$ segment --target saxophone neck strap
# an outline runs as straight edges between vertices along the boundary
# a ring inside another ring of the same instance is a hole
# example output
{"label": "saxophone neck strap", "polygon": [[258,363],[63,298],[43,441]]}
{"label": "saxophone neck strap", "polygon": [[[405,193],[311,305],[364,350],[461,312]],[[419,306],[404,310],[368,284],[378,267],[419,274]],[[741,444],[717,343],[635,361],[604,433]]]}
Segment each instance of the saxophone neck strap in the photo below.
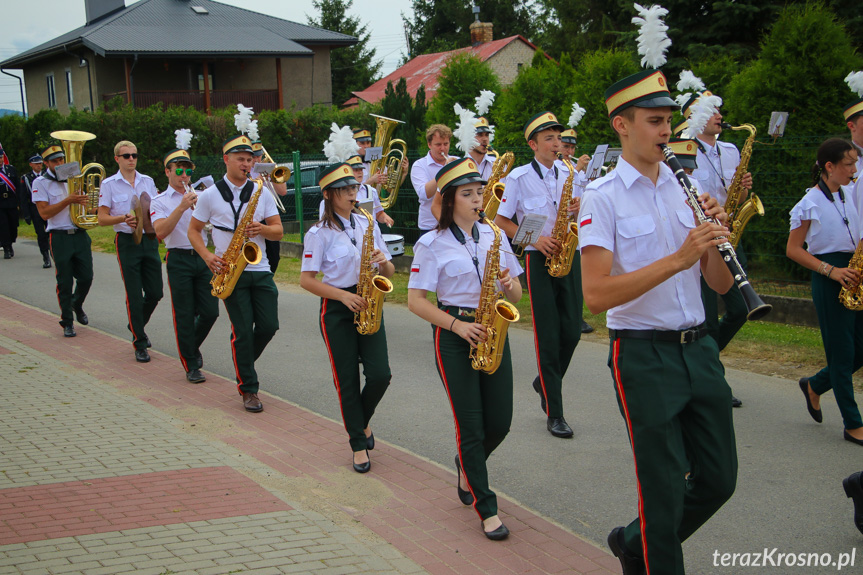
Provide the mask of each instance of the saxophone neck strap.
{"label": "saxophone neck strap", "polygon": [[335,222],[339,229],[347,235],[354,246],[357,246],[357,243],[355,235],[356,225],[353,216],[353,212],[349,214],[349,219],[353,234],[348,234],[345,226],[341,218],[338,214],[334,214],[335,216]]}
{"label": "saxophone neck strap", "polygon": [[252,181],[247,181],[240,193],[239,197],[240,203],[239,207],[235,209],[233,205],[233,191],[224,178],[216,183],[216,187],[224,201],[226,201],[231,209],[234,217],[234,230],[229,230],[224,227],[214,225],[215,228],[223,231],[227,231],[230,233],[234,233],[237,227],[242,209],[244,204],[248,203],[255,186]]}
{"label": "saxophone neck strap", "polygon": [[854,238],[854,234],[850,231],[850,223],[847,214],[847,209],[845,206],[845,197],[841,185],[838,191],[839,198],[842,204],[842,211],[836,204],[833,195],[825,181],[821,178],[818,183],[818,187],[835,208],[838,214],[844,223],[851,239],[852,244],[856,246],[857,242]]}
{"label": "saxophone neck strap", "polygon": [[471,237],[475,245],[474,253],[471,255],[470,251],[467,247],[467,241],[461,228],[453,222],[451,223],[449,228],[451,232],[460,244],[464,246],[469,256],[471,256],[478,278],[481,285],[483,280],[479,270],[478,249],[479,238],[480,238],[478,226],[474,223],[471,230]]}
{"label": "saxophone neck strap", "polygon": [[[544,179],[542,171],[539,164],[535,158],[531,162],[532,167],[542,181]],[[559,172],[558,168],[556,165],[553,166],[554,176],[557,180]]]}
{"label": "saxophone neck strap", "polygon": [[[830,190],[829,187],[823,179],[819,179],[818,186],[827,199],[832,203],[835,201],[833,194]],[[843,190],[840,185],[838,192],[840,200],[844,205],[845,199]]]}

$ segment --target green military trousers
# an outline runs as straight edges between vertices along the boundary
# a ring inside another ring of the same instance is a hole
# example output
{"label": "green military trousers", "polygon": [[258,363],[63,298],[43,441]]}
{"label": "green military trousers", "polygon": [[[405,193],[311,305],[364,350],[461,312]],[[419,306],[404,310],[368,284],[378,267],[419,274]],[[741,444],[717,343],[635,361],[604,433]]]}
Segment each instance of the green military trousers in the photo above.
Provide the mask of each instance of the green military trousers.
{"label": "green military trousers", "polygon": [[231,295],[223,300],[232,325],[231,346],[239,393],[257,393],[259,389],[259,382],[254,363],[266,347],[279,328],[278,315],[278,291],[271,272],[257,271],[244,271],[240,276]]}
{"label": "green military trousers", "polygon": [[547,257],[537,251],[527,251],[525,269],[529,292],[538,370],[541,389],[546,401],[548,417],[563,417],[562,382],[581,336],[581,325],[583,314],[583,298],[581,284],[580,254],[576,251],[571,270],[568,275],[561,278],[551,277],[545,264]]}
{"label": "green military trousers", "polygon": [[[338,300],[321,298],[319,327],[327,349],[335,387],[338,394],[344,424],[352,451],[364,451],[367,447],[365,431],[390,383],[391,378],[384,320],[382,316],[380,328],[375,334],[365,335],[359,334],[354,323],[354,313]],[[358,357],[362,360],[365,385],[361,386]],[[356,287],[347,290],[356,293]]]}
{"label": "green military trousers", "polygon": [[[832,389],[846,429],[854,429],[863,426],[863,420],[854,397],[852,376],[863,364],[863,312],[850,310],[838,300],[842,286],[837,282],[813,271],[812,276],[812,295],[817,314],[827,361],[827,366],[808,379],[813,392],[820,395]],[[847,267],[852,253],[834,252],[815,256],[838,268]]]}
{"label": "green military trousers", "polygon": [[[437,368],[453,411],[458,452],[468,489],[474,497],[474,508],[482,520],[498,514],[496,495],[489,487],[486,461],[491,454],[502,442],[510,430],[513,407],[513,380],[510,350],[507,338],[499,368],[491,375],[472,369],[469,342],[452,332],[436,326],[435,333],[435,359]],[[457,312],[452,308],[446,308],[449,314],[455,316]],[[462,321],[472,322],[474,318],[462,317]]]}
{"label": "green military trousers", "polygon": [[73,325],[73,310],[81,309],[93,282],[93,267],[90,236],[82,229],[74,229],[71,234],[64,230],[54,230],[50,232],[49,244],[52,257],[54,259],[58,301],[61,312],[61,318],[60,325],[65,327]]}
{"label": "green military trousers", "polygon": [[[714,338],[718,345],[719,351],[723,350],[747,321],[748,310],[742,295],[735,282],[726,294],[719,294],[710,288],[702,276],[701,280],[702,300],[704,307],[708,333]],[[725,308],[725,313],[720,320],[718,316],[718,297],[722,298]],[[742,251],[738,251],[737,255],[741,266],[746,266],[746,259]]]}
{"label": "green military trousers", "polygon": [[715,340],[707,336],[688,344],[625,337],[611,340],[609,361],[620,411],[625,421],[634,457],[638,496],[638,517],[624,529],[625,545],[632,552],[643,556],[650,573],[684,574],[684,565],[681,544],[712,516],[731,496],[735,488],[737,473],[737,457],[731,407],[731,391],[725,380]]}
{"label": "green military trousers", "polygon": [[118,232],[115,237],[116,252],[126,293],[126,303],[129,327],[133,337],[133,344],[136,349],[147,349],[147,338],[145,327],[157,305],[163,296],[162,268],[158,250],[158,240],[143,235],[140,244],[135,244],[131,234]]}
{"label": "green military trousers", "polygon": [[203,259],[192,249],[169,249],[166,258],[166,266],[171,297],[172,315],[180,360],[186,372],[201,368],[200,346],[206,338],[217,319],[219,314],[218,299],[212,295],[210,282],[213,276]]}

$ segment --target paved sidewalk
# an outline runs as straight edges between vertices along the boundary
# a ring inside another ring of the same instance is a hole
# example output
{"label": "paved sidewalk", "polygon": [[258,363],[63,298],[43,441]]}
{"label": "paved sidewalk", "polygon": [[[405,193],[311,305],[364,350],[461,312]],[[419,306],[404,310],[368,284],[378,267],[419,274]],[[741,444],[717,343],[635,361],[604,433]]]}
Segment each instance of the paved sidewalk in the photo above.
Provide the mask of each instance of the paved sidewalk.
{"label": "paved sidewalk", "polygon": [[79,573],[90,575],[132,572],[141,574],[316,573],[617,573],[620,565],[611,555],[499,494],[501,517],[513,533],[507,542],[490,542],[482,536],[478,516],[455,499],[455,473],[378,439],[370,474],[353,473],[343,425],[263,393],[264,413],[246,414],[233,382],[209,373],[205,384],[187,384],[178,360],[152,351],[149,365],[132,362],[127,342],[88,327],[77,327],[78,338],[63,339],[56,317],[0,295],[0,573],[42,574]]}

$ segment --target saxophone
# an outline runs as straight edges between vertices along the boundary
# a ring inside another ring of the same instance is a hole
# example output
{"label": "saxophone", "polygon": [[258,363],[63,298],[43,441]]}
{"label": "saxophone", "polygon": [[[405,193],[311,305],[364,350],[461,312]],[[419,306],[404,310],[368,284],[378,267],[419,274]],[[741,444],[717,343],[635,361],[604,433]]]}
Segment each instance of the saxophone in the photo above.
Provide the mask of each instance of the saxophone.
{"label": "saxophone", "polygon": [[243,216],[239,221],[232,237],[230,244],[221,257],[227,264],[226,268],[211,279],[212,295],[223,300],[229,297],[247,264],[258,264],[262,259],[262,253],[260,247],[246,236],[246,227],[252,222],[263,187],[263,179],[253,179],[257,186],[250,199]]}
{"label": "saxophone", "polygon": [[363,242],[359,278],[357,284],[357,294],[368,302],[366,309],[356,312],[354,322],[356,324],[358,333],[362,335],[372,335],[379,331],[382,318],[384,296],[393,291],[393,284],[388,278],[375,273],[375,269],[371,263],[371,257],[375,250],[374,239],[374,221],[369,213],[361,208],[357,208],[368,221],[368,225]]}
{"label": "saxophone", "polygon": [[739,126],[733,126],[723,122],[723,128],[729,128],[736,131],[746,130],[750,133],[745,142],[741,154],[741,160],[738,165],[727,193],[727,197],[724,209],[729,217],[727,225],[729,229],[729,241],[736,250],[744,229],[754,215],[764,216],[765,212],[762,202],[755,193],[750,193],[748,199],[740,206],[740,199],[743,193],[742,178],[747,172],[757,129],[752,124],[743,124]]}
{"label": "saxophone", "polygon": [[500,258],[501,230],[481,210],[478,215],[494,230],[495,238],[487,253],[480,298],[475,317],[475,322],[486,326],[486,340],[478,342],[477,346],[470,351],[472,369],[492,374],[497,370],[501,362],[509,324],[519,320],[520,314],[515,306],[504,299],[504,294],[497,290],[496,282],[500,271]]}
{"label": "saxophone", "polygon": [[[839,296],[840,301],[848,310],[857,311],[863,310],[863,281],[855,287],[851,288],[842,287]],[[851,258],[847,267],[855,270],[859,273],[863,273],[863,239],[858,243],[854,253]]]}
{"label": "saxophone", "polygon": [[515,161],[514,155],[511,151],[507,151],[501,156],[498,155],[492,167],[492,173],[483,191],[483,204],[486,217],[490,220],[494,220],[504,192],[504,183],[499,181],[506,177],[511,170]]}
{"label": "saxophone", "polygon": [[571,162],[558,152],[558,158],[565,164],[569,171],[569,175],[562,188],[557,217],[551,235],[555,239],[561,243],[562,247],[558,253],[547,258],[546,265],[549,269],[549,274],[554,277],[564,277],[570,273],[578,241],[578,225],[570,219],[568,209],[571,201],[575,169]]}

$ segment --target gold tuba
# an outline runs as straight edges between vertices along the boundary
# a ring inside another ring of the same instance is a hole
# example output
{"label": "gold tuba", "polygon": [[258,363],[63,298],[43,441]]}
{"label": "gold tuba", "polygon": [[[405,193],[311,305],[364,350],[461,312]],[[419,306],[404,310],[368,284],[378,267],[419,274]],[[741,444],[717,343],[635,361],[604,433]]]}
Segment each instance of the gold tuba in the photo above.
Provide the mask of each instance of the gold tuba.
{"label": "gold tuba", "polygon": [[505,152],[502,157],[496,152],[489,151],[497,157],[492,167],[492,173],[483,191],[483,199],[484,211],[488,220],[494,220],[502,198],[506,186],[500,180],[506,177],[513,167],[514,161],[514,154],[510,151]]}
{"label": "gold tuba", "polygon": [[[98,207],[101,182],[105,179],[106,175],[104,167],[97,163],[90,163],[82,167],[79,175],[68,178],[67,183],[68,195],[86,195],[88,199],[85,205],[72,203],[69,207],[70,218],[75,225],[82,229],[88,229],[98,226]],[[54,131],[50,135],[60,141],[66,158],[67,163],[75,162],[82,163],[82,152],[85,142],[97,138],[94,134],[82,131],[68,130]],[[86,173],[92,170],[98,173]]]}
{"label": "gold tuba", "polygon": [[[851,288],[843,287],[840,292],[839,297],[840,302],[849,310],[858,311],[863,310],[863,281],[855,287]],[[863,239],[858,244],[847,267],[855,270],[859,273],[863,273]]]}
{"label": "gold tuba", "polygon": [[370,335],[379,332],[382,317],[384,296],[393,291],[393,285],[391,281],[382,275],[376,274],[371,262],[371,257],[375,250],[374,239],[374,221],[369,213],[362,208],[358,208],[362,215],[367,218],[368,224],[363,243],[359,277],[357,285],[357,294],[367,302],[366,309],[356,312],[354,322],[356,324],[358,333],[365,335]]}
{"label": "gold tuba", "polygon": [[486,341],[479,341],[476,347],[471,349],[470,356],[473,369],[492,374],[499,368],[502,358],[509,324],[518,321],[520,317],[518,309],[504,298],[504,294],[496,289],[500,270],[500,257],[501,231],[484,212],[479,212],[479,216],[492,228],[495,238],[487,253],[480,298],[475,317],[475,322],[486,326]]}
{"label": "gold tuba", "polygon": [[726,202],[723,208],[729,217],[727,225],[729,229],[729,242],[736,250],[744,229],[754,215],[764,216],[765,212],[762,202],[758,196],[750,192],[748,199],[740,206],[740,201],[743,192],[742,183],[742,178],[746,174],[751,156],[757,128],[750,124],[743,124],[739,126],[732,126],[724,122],[722,127],[737,131],[746,129],[750,134],[744,144],[741,154],[741,159],[728,190]]}
{"label": "gold tuba", "polygon": [[568,208],[572,200],[572,193],[575,169],[571,162],[558,152],[558,158],[565,164],[569,171],[569,175],[566,180],[562,190],[555,224],[551,233],[551,237],[559,241],[562,247],[558,253],[548,257],[545,264],[549,269],[549,274],[553,277],[564,277],[570,273],[574,257],[578,244],[578,225],[570,219]]}
{"label": "gold tuba", "polygon": [[[392,139],[392,135],[397,125],[405,122],[373,114],[369,114],[376,119],[376,129],[373,147],[382,147],[381,157],[377,160],[372,161],[370,168],[370,176],[385,167],[387,175],[385,182],[379,187],[381,207],[386,210],[393,206],[397,198],[402,176],[402,162],[407,154],[406,142],[400,139]],[[388,192],[385,198],[383,192]]]}
{"label": "gold tuba", "polygon": [[221,257],[227,264],[225,269],[211,279],[212,295],[223,300],[230,296],[245,267],[249,264],[258,264],[262,259],[262,253],[260,247],[246,236],[246,227],[252,222],[263,187],[263,179],[252,179],[257,186],[250,199],[243,216],[238,223],[228,247]]}

